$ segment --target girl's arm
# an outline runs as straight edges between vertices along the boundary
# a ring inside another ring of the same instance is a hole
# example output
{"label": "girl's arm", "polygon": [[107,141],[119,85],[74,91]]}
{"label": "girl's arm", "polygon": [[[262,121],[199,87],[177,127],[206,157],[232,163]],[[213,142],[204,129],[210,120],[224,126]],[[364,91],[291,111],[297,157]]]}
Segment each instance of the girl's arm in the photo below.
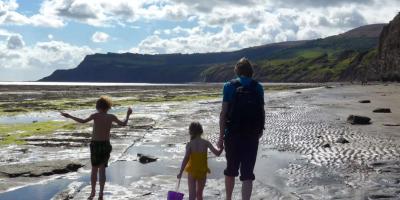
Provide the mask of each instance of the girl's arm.
{"label": "girl's arm", "polygon": [[217,156],[220,156],[223,150],[223,148],[216,149],[208,140],[207,142],[207,146],[211,151],[213,153]]}
{"label": "girl's arm", "polygon": [[129,107],[127,112],[126,117],[124,121],[119,120],[116,116],[113,115],[113,122],[114,122],[121,126],[126,126],[128,122],[129,118],[129,117],[132,113],[132,109]]}
{"label": "girl's arm", "polygon": [[75,117],[69,114],[64,112],[60,112],[61,115],[67,118],[69,118],[77,122],[82,123],[86,123],[92,120],[93,120],[93,115],[91,115],[87,118],[86,119],[82,119],[77,117]]}
{"label": "girl's arm", "polygon": [[189,142],[186,146],[186,150],[184,158],[182,162],[179,174],[177,176],[178,179],[181,179],[182,175],[183,172],[189,160],[190,154],[190,145],[188,144],[190,144]]}

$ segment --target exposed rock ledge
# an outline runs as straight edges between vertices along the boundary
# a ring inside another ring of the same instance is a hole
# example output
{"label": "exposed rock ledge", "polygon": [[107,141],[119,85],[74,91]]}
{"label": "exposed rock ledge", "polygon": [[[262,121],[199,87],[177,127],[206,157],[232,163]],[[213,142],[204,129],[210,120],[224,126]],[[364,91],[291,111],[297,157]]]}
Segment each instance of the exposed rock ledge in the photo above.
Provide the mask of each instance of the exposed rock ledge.
{"label": "exposed rock ledge", "polygon": [[46,161],[30,163],[17,164],[7,165],[0,166],[0,176],[12,178],[19,177],[33,177],[48,176],[56,174],[64,174],[70,172],[74,172],[85,165],[81,163],[76,161],[66,160],[53,160],[51,161]]}

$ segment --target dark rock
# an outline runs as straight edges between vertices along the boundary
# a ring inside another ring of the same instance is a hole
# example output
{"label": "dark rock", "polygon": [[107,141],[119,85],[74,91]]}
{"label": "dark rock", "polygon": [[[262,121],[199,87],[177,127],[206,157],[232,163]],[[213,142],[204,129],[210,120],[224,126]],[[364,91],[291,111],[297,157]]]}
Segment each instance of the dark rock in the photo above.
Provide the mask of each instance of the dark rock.
{"label": "dark rock", "polygon": [[337,143],[345,144],[350,142],[349,141],[342,137],[341,137],[336,140],[336,144]]}
{"label": "dark rock", "polygon": [[360,100],[359,103],[371,103],[371,101],[369,100]]}
{"label": "dark rock", "polygon": [[296,94],[301,94],[303,92],[297,91]]}
{"label": "dark rock", "polygon": [[385,123],[385,124],[382,125],[384,126],[400,126],[400,124],[389,124]]}
{"label": "dark rock", "polygon": [[372,123],[369,121],[372,120],[368,117],[355,115],[351,115],[347,118],[347,122],[348,122],[354,125],[359,124],[363,125]]}
{"label": "dark rock", "polygon": [[22,176],[27,177],[32,177],[49,176],[55,174],[63,174],[76,171],[80,168],[84,166],[83,164],[69,160],[53,160],[51,161],[45,161],[29,163],[19,164],[6,165],[0,166],[0,174],[2,174],[9,178],[13,178]]}
{"label": "dark rock", "polygon": [[140,154],[137,154],[137,155],[139,158],[139,162],[143,164],[147,164],[148,163],[157,161],[158,158],[152,156]]}
{"label": "dark rock", "polygon": [[324,148],[330,148],[332,146],[328,143],[324,144],[321,146]]}
{"label": "dark rock", "polygon": [[375,113],[391,113],[391,109],[389,108],[378,108],[372,111]]}
{"label": "dark rock", "polygon": [[368,200],[372,200],[385,199],[397,199],[395,195],[381,194],[372,194],[374,195],[369,195]]}
{"label": "dark rock", "polygon": [[325,86],[325,88],[329,89],[333,88],[333,86]]}

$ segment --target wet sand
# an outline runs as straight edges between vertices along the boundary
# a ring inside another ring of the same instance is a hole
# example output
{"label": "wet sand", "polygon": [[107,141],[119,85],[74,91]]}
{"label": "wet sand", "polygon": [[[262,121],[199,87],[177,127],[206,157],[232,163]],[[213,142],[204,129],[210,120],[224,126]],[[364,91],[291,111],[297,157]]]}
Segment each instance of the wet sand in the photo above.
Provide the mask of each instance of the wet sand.
{"label": "wet sand", "polygon": [[[262,138],[255,171],[256,177],[253,199],[400,199],[400,126],[386,126],[400,124],[400,108],[397,103],[400,99],[400,85],[390,84],[386,86],[382,84],[365,86],[336,84],[333,88],[318,88],[278,91],[265,91],[267,117],[266,130]],[[216,143],[218,128],[218,117],[220,106],[220,98],[212,99],[135,105],[136,122],[143,125],[134,124],[130,127],[115,130],[116,137],[111,141],[114,147],[112,162],[107,170],[108,180],[104,197],[111,199],[165,199],[167,191],[175,187],[177,173],[183,154],[185,143],[188,139],[187,126],[193,120],[199,121],[204,125],[205,137]],[[89,169],[87,165],[77,172],[47,177],[32,178],[28,180],[0,178],[0,185],[7,189],[6,185],[11,183],[22,188],[0,194],[0,199],[11,199],[29,197],[36,194],[38,199],[85,199],[89,194]],[[211,170],[205,191],[205,199],[224,199],[223,172],[225,165],[224,157],[215,158],[210,155],[209,163]],[[21,154],[14,155],[22,160],[38,160],[61,156],[71,160],[88,159],[88,150],[84,147],[67,147],[63,149],[55,148],[49,151],[28,146],[29,150],[40,154],[39,158]],[[349,114],[363,115],[372,118],[372,125],[351,125],[345,121]],[[156,156],[158,161],[142,165],[137,158],[138,153]],[[3,157],[21,146],[2,148],[2,165],[10,163]],[[379,107],[391,108],[392,113],[373,113],[372,110]],[[183,178],[181,190],[187,195],[186,180]],[[235,198],[240,200],[240,187],[238,184],[235,191]],[[42,184],[22,186],[33,181],[44,180]],[[350,142],[344,144],[335,142],[339,138],[343,138]],[[370,104],[360,104],[358,100],[371,100]]]}

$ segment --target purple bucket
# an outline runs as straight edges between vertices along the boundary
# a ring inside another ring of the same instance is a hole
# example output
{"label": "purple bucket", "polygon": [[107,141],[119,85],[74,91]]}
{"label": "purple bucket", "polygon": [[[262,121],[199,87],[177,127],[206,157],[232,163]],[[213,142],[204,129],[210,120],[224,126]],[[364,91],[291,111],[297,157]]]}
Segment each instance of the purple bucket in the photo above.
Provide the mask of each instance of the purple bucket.
{"label": "purple bucket", "polygon": [[177,192],[173,191],[169,191],[168,193],[168,197],[167,200],[183,200],[183,198],[184,194],[182,193]]}

